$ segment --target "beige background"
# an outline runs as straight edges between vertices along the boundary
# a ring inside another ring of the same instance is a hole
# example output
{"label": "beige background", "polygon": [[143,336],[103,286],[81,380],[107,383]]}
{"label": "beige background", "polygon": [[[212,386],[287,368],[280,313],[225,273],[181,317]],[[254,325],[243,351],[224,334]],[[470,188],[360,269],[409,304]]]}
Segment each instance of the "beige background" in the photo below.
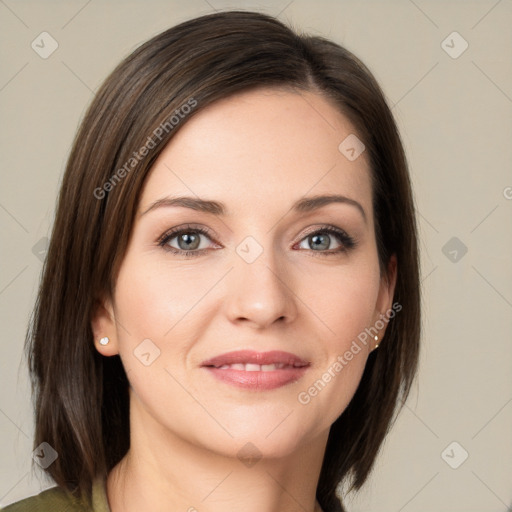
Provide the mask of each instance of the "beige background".
{"label": "beige background", "polygon": [[[32,421],[27,372],[21,356],[24,335],[39,279],[45,240],[51,225],[59,183],[76,127],[95,90],[119,60],[147,38],[190,17],[230,7],[263,10],[306,31],[327,36],[351,49],[368,64],[382,85],[398,121],[410,161],[420,221],[425,320],[420,374],[412,396],[406,405],[384,447],[371,480],[350,503],[350,512],[504,512],[512,508],[512,220],[512,0],[459,1],[326,1],[225,2],[221,0],[168,1],[28,1],[0,0],[1,75],[0,79],[1,141],[0,225],[1,229],[0,305],[2,323],[0,413],[0,506],[48,487],[50,483],[30,472]],[[44,30],[58,42],[58,49],[44,60],[30,46]],[[450,57],[441,44],[454,30],[461,35],[449,37],[443,46],[454,55],[470,44],[458,58]],[[456,470],[449,466],[461,463],[465,449],[470,455]],[[462,258],[462,244],[468,248]]]}

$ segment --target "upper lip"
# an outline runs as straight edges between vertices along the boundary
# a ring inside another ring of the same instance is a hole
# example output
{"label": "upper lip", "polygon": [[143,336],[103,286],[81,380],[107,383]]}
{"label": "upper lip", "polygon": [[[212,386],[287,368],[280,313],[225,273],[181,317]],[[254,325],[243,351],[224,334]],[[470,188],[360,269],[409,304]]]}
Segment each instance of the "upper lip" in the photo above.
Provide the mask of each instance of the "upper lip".
{"label": "upper lip", "polygon": [[261,352],[249,350],[242,350],[225,353],[202,362],[201,366],[208,366],[219,367],[224,365],[237,364],[257,364],[261,365],[274,364],[284,364],[290,366],[301,367],[308,366],[309,363],[296,355],[288,352],[280,351],[271,351]]}

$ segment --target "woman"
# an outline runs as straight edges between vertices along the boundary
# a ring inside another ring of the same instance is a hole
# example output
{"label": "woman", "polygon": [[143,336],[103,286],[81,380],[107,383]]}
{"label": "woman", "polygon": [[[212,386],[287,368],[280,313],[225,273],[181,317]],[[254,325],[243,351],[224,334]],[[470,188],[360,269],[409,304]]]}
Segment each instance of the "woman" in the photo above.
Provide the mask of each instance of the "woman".
{"label": "woman", "polygon": [[418,263],[415,213],[406,161],[396,126],[380,89],[369,70],[349,51],[323,38],[298,35],[274,18],[260,13],[231,11],[200,17],[178,25],[146,42],[116,68],[99,90],[79,129],[62,183],[52,237],[27,343],[36,404],[35,458],[58,486],[5,508],[10,512],[26,510],[163,511],[345,511],[336,487],[341,483],[359,489],[370,473],[383,440],[416,374],[420,327]]}

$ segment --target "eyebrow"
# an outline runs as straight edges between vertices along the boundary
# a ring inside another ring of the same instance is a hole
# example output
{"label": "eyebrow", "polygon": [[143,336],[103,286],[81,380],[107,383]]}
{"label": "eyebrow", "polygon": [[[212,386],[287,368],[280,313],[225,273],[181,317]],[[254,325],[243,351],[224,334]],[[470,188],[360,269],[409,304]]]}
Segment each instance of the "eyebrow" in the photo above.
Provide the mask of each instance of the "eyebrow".
{"label": "eyebrow", "polygon": [[[206,200],[195,197],[182,196],[176,197],[164,197],[152,203],[145,211],[139,215],[142,216],[153,210],[163,207],[182,207],[219,216],[223,216],[227,215],[227,210],[224,204],[220,202],[212,200]],[[291,210],[300,213],[307,213],[319,209],[324,206],[335,203],[347,204],[356,207],[361,214],[365,222],[367,222],[366,212],[360,203],[352,199],[342,195],[333,194],[331,195],[320,195],[309,197],[305,197],[298,200],[293,204]]]}

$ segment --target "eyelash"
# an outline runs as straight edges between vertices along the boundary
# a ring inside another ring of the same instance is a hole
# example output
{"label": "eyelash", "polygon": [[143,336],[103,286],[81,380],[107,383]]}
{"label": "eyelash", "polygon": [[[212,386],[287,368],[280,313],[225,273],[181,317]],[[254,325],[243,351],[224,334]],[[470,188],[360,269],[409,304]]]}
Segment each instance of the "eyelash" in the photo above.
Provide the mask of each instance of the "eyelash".
{"label": "eyelash", "polygon": [[187,233],[202,234],[206,236],[211,239],[213,237],[208,230],[204,228],[200,227],[186,226],[182,228],[174,228],[163,234],[161,238],[158,241],[158,245],[162,247],[165,250],[172,253],[182,255],[188,257],[194,257],[199,255],[208,249],[205,249],[192,251],[186,250],[181,250],[168,246],[168,242],[177,236],[183,234]]}
{"label": "eyelash", "polygon": [[[162,235],[157,242],[160,247],[169,252],[187,257],[195,257],[200,255],[209,250],[209,249],[194,250],[194,251],[178,249],[167,245],[169,241],[178,236],[184,234],[201,234],[206,236],[212,240],[212,235],[208,229],[200,227],[186,226],[179,228],[173,228]],[[350,236],[342,229],[328,225],[324,225],[306,234],[299,242],[310,236],[320,234],[328,234],[337,237],[342,246],[329,252],[325,251],[320,251],[308,250],[316,256],[332,256],[347,252],[356,246],[356,240]]]}

